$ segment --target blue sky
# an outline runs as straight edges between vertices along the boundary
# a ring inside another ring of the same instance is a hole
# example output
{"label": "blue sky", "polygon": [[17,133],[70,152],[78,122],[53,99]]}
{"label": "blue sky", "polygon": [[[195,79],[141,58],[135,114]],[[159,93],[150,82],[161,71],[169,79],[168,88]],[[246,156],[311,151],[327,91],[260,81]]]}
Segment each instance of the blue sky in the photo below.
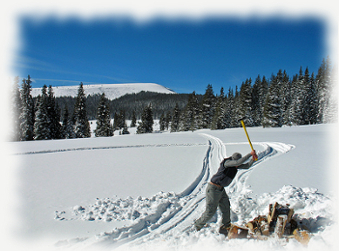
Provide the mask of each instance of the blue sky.
{"label": "blue sky", "polygon": [[245,18],[207,18],[199,20],[181,19],[156,19],[143,23],[138,23],[128,18],[82,20],[69,18],[61,21],[51,18],[38,21],[31,17],[20,18],[20,33],[21,45],[13,63],[13,68],[16,74],[23,78],[29,74],[34,81],[32,87],[41,87],[45,84],[55,86],[100,83],[134,83],[145,82],[158,83],[179,93],[190,93],[194,91],[203,95],[208,84],[212,85],[215,93],[219,93],[221,87],[228,88],[238,86],[249,77],[254,81],[258,75],[268,78],[277,73],[279,69],[286,70],[290,77],[298,73],[301,66],[316,74],[323,58],[327,57],[326,38],[326,25],[323,20],[314,18],[285,19],[281,18],[271,19]]}

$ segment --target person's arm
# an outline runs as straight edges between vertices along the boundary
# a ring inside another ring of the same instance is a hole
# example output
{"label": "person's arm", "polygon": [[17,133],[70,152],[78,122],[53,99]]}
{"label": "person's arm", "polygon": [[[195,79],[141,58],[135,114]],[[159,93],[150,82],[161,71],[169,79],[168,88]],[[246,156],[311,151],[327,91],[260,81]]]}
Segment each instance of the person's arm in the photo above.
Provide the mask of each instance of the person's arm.
{"label": "person's arm", "polygon": [[249,169],[252,165],[254,162],[253,157],[250,161],[244,164],[242,164],[236,168],[240,169]]}
{"label": "person's arm", "polygon": [[240,166],[241,165],[246,161],[252,156],[250,152],[249,154],[248,154],[245,156],[237,160],[230,160],[225,162],[224,165],[226,167]]}
{"label": "person's arm", "polygon": [[240,169],[249,169],[252,165],[254,162],[254,161],[258,159],[258,155],[257,157],[255,150],[252,150],[250,154],[251,156],[252,154],[252,158],[248,163],[242,164],[236,168]]}

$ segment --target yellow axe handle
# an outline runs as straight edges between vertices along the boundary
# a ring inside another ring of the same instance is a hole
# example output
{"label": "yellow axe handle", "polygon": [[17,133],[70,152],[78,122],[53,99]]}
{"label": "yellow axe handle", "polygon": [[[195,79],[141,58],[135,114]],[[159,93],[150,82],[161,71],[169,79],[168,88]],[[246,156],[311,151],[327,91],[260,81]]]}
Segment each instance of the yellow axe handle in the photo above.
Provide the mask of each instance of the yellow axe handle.
{"label": "yellow axe handle", "polygon": [[[254,149],[251,142],[248,134],[244,123],[242,119],[241,121],[240,121],[244,130],[247,137],[249,143],[252,150],[253,152],[254,150]],[[256,158],[255,160],[257,160]]]}

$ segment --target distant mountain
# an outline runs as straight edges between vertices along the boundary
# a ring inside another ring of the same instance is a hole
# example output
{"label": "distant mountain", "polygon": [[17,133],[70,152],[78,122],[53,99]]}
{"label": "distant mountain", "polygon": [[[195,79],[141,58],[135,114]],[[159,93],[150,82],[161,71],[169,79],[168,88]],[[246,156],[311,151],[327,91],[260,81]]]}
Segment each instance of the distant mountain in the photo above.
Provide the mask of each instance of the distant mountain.
{"label": "distant mountain", "polygon": [[[108,99],[113,100],[118,98],[127,94],[139,93],[143,91],[147,92],[151,92],[169,94],[174,94],[175,92],[161,85],[153,83],[127,83],[123,84],[105,84],[87,85],[83,85],[86,96],[90,95],[92,96],[96,94],[100,94],[104,93]],[[72,97],[76,97],[78,92],[79,85],[75,86],[63,86],[53,87],[54,97],[65,97],[69,96]],[[41,94],[41,88],[32,88],[32,96],[35,97]]]}

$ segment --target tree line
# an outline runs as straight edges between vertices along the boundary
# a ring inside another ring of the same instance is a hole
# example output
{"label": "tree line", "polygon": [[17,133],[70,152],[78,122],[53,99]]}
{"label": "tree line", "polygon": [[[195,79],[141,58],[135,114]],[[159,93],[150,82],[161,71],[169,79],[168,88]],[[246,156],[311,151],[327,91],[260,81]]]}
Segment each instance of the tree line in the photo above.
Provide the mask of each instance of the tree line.
{"label": "tree line", "polygon": [[[279,70],[276,75],[272,74],[270,79],[258,76],[252,84],[252,79],[246,79],[239,88],[229,88],[226,94],[222,87],[219,94],[215,94],[212,85],[208,84],[204,95],[199,95],[194,92],[190,94],[162,94],[150,93],[130,94],[115,100],[108,100],[104,94],[86,98],[82,82],[79,86],[77,98],[66,97],[55,99],[52,86],[43,86],[41,93],[35,100],[31,95],[31,77],[22,80],[21,88],[19,88],[19,78],[15,78],[15,86],[13,94],[13,139],[18,141],[75,138],[85,138],[91,136],[88,111],[91,111],[91,120],[95,115],[97,125],[94,136],[113,136],[115,130],[120,129],[122,134],[129,134],[126,119],[132,120],[130,127],[137,127],[137,133],[148,133],[153,132],[154,117],[159,119],[161,131],[168,130],[172,132],[194,130],[207,128],[212,129],[221,129],[239,127],[239,119],[243,117],[246,126],[280,127],[284,125],[302,125],[328,123],[337,121],[337,102],[333,89],[336,82],[329,57],[321,62],[317,75],[310,73],[307,67],[304,72],[301,66],[299,73],[290,78],[285,71]],[[87,108],[89,103],[91,108]]]}
{"label": "tree line", "polygon": [[[141,119],[141,115],[143,111],[148,104],[152,103],[152,107],[153,113],[155,119],[159,119],[162,113],[165,112],[172,111],[177,103],[182,110],[186,106],[189,94],[170,94],[158,93],[146,91],[142,91],[138,93],[127,94],[119,98],[107,101],[111,114],[112,119],[116,113],[124,112],[126,119],[131,119],[134,112],[138,118],[136,119]],[[95,94],[93,95],[88,95],[86,99],[86,103],[87,115],[89,120],[95,120],[97,115],[97,111],[98,105],[102,94]],[[62,111],[67,105],[71,114],[73,111],[74,105],[76,101],[76,97],[65,96],[61,97],[57,97],[56,102]],[[199,99],[203,96],[199,95]],[[63,116],[61,113],[61,118]]]}
{"label": "tree line", "polygon": [[[252,79],[247,79],[241,84],[240,89],[236,86],[234,91],[231,87],[225,94],[224,88],[221,88],[220,93],[215,95],[211,84],[209,84],[200,102],[198,101],[197,96],[194,92],[189,96],[187,106],[182,110],[176,107],[172,113],[170,130],[173,132],[178,131],[192,131],[205,128],[214,129],[221,129],[239,127],[240,125],[239,120],[243,118],[246,125],[250,127],[252,126],[275,127],[299,125],[305,125],[337,122],[337,114],[338,110],[337,97],[334,91],[334,86],[336,82],[329,57],[323,60],[317,74],[310,73],[307,67],[304,72],[301,66],[299,73],[290,78],[285,71],[279,70],[275,76],[273,73],[270,79],[258,76],[252,84]],[[166,130],[168,125],[166,115],[163,114],[160,119],[160,125],[162,130]]]}

